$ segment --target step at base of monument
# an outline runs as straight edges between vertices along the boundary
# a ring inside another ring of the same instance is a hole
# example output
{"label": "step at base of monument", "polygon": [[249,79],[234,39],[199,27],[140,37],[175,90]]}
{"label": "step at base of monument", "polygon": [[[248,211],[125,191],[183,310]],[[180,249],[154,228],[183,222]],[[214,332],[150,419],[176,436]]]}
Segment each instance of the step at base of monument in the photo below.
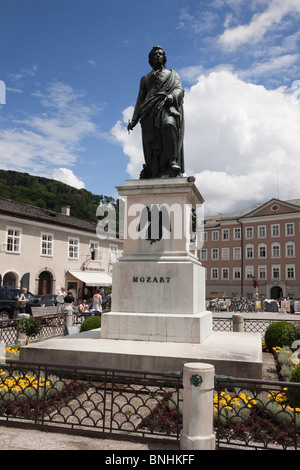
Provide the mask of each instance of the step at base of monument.
{"label": "step at base of monument", "polygon": [[214,365],[217,374],[238,377],[262,379],[262,346],[260,334],[228,332],[214,332],[200,344],[122,340],[100,339],[101,330],[99,329],[31,344],[21,348],[20,359],[26,361],[67,364],[79,366],[96,366],[100,368],[127,369],[150,371],[182,371],[184,363],[195,362],[206,362]]}

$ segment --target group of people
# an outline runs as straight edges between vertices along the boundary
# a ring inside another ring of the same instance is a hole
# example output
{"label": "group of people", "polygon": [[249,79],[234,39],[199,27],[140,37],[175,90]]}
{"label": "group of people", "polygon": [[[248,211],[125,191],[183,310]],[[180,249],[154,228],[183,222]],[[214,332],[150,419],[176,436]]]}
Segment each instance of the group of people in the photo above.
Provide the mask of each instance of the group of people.
{"label": "group of people", "polygon": [[[66,308],[66,304],[70,304],[74,305],[75,300],[73,294],[72,296],[72,291],[68,291],[62,286],[57,295],[57,313],[63,313],[64,309]],[[92,299],[92,304],[88,306],[86,299],[82,300],[82,302],[79,306],[79,312],[86,312],[90,311],[97,312],[102,312],[102,299],[101,292],[99,289],[94,295]]]}
{"label": "group of people", "polygon": [[86,303],[88,302],[84,298],[82,302],[79,306],[79,311],[82,312],[88,312],[90,311],[100,313],[102,312],[102,297],[101,292],[99,289],[94,295],[92,299],[92,303],[90,305]]}
{"label": "group of people", "polygon": [[57,295],[57,313],[63,313],[67,303],[67,305],[74,305],[75,299],[73,295],[71,290],[67,291],[66,290],[64,287],[61,287],[61,288]]}

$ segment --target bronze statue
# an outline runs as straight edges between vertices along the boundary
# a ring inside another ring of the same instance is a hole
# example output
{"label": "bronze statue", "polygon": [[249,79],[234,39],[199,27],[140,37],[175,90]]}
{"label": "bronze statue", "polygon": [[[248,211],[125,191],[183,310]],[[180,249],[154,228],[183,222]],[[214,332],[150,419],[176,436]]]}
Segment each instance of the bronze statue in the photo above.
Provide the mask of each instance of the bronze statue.
{"label": "bronze statue", "polygon": [[183,103],[184,91],[179,76],[175,70],[169,70],[165,67],[166,61],[166,55],[162,47],[155,45],[149,54],[149,63],[154,70],[141,78],[139,92],[135,108],[132,119],[128,125],[128,131],[132,130],[140,120],[142,131],[143,148],[145,163],[140,175],[140,179],[147,178],[157,178],[182,176],[184,169],[183,140],[184,132],[184,122]]}

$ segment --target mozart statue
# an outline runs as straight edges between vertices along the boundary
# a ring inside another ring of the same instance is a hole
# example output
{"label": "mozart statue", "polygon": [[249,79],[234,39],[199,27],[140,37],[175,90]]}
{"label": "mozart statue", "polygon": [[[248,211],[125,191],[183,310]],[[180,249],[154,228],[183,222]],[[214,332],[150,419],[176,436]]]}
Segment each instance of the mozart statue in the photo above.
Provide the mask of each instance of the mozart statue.
{"label": "mozart statue", "polygon": [[149,63],[154,70],[141,78],[139,92],[132,119],[129,123],[127,128],[129,132],[140,122],[142,130],[142,138],[145,163],[140,175],[140,179],[149,178],[157,178],[183,176],[184,168],[183,142],[184,130],[184,122],[183,103],[184,91],[179,76],[175,70],[169,70],[165,67],[166,61],[166,54],[161,46],[154,46],[149,55]]}

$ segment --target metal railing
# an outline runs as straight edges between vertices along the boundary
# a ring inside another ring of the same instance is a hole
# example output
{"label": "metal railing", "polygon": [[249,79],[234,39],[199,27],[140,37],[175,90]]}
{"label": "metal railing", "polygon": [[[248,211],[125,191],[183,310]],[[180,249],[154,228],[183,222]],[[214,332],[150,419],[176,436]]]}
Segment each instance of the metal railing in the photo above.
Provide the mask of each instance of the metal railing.
{"label": "metal railing", "polygon": [[180,375],[152,371],[116,370],[84,366],[80,367],[62,364],[30,363],[19,361],[8,361],[0,366],[0,425],[15,425],[43,430],[98,436],[125,438],[131,436],[142,439],[166,439],[178,441],[182,422],[180,412],[182,398],[179,393],[182,387],[182,379]]}
{"label": "metal railing", "polygon": [[[29,339],[32,341],[37,341],[51,338],[59,336],[63,336],[65,334],[66,320],[66,316],[63,314],[50,314],[52,315],[47,315],[36,317],[40,323],[41,327],[40,332],[35,336]],[[13,345],[17,344],[18,340],[18,318],[8,320],[0,320],[0,343],[8,345]],[[91,314],[73,314],[73,325],[80,327],[81,323]]]}
{"label": "metal railing", "polygon": [[216,435],[216,448],[220,450],[225,449],[256,449],[273,450],[277,449],[289,450],[287,449],[298,450],[300,443],[300,411],[298,407],[300,400],[300,383],[267,381],[216,376],[214,402],[214,423]]}
{"label": "metal railing", "polygon": [[[271,323],[275,322],[280,321],[279,319],[261,318],[244,318],[244,332],[249,333],[260,333],[263,338],[266,330]],[[233,317],[231,316],[229,317],[213,317],[213,331],[234,331],[233,324]],[[294,324],[299,324],[299,320],[292,320],[288,319],[284,321]]]}

